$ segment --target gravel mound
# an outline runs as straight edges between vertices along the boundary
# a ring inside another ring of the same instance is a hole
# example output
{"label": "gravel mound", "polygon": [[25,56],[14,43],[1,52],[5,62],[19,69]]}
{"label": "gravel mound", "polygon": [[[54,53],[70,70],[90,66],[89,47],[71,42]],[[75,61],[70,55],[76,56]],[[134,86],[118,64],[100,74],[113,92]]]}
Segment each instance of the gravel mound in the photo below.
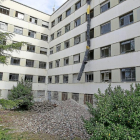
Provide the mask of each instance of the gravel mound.
{"label": "gravel mound", "polygon": [[70,99],[70,100],[65,101],[60,104],[59,105],[59,106],[50,111],[46,113],[38,113],[31,115],[27,117],[22,117],[22,118],[18,120],[18,118],[16,121],[23,131],[30,131],[35,133],[44,132],[42,133],[47,133],[53,135],[57,135],[63,138],[68,138],[72,139],[76,137],[80,137],[81,139],[86,140],[90,137],[89,136],[83,126],[83,121],[82,123],[81,117],[82,115],[85,119],[89,119],[90,115],[86,107],[85,107]]}

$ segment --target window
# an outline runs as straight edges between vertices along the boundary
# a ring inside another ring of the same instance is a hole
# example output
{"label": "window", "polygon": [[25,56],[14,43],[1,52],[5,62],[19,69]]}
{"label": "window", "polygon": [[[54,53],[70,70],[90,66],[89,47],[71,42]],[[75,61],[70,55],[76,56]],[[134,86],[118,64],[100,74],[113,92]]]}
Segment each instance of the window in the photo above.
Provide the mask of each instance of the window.
{"label": "window", "polygon": [[23,20],[24,18],[24,14],[17,11],[16,10],[16,15],[15,16],[20,19]]}
{"label": "window", "polygon": [[79,26],[81,23],[81,17],[79,17],[79,18],[75,20],[75,27]]}
{"label": "window", "polygon": [[36,32],[29,30],[28,35],[30,37],[35,38],[35,36]]}
{"label": "window", "polygon": [[18,58],[11,58],[11,65],[20,65],[20,59]]}
{"label": "window", "polygon": [[54,100],[58,100],[58,92],[54,92],[53,97]]}
{"label": "window", "polygon": [[19,34],[23,35],[21,34],[23,34],[23,29],[19,27],[14,27],[14,33]]}
{"label": "window", "polygon": [[42,27],[48,28],[49,27],[49,23],[45,21],[42,21]]}
{"label": "window", "polygon": [[48,83],[52,83],[52,77],[50,75],[48,78]]}
{"label": "window", "polygon": [[39,62],[39,68],[46,69],[46,62]]}
{"label": "window", "polygon": [[9,76],[9,81],[18,81],[19,75],[20,74],[16,74],[10,73]]}
{"label": "window", "polygon": [[[19,42],[17,42],[17,41],[13,41],[13,45]],[[21,50],[21,47],[19,47],[18,50]]]}
{"label": "window", "polygon": [[59,75],[58,75],[56,76],[55,77],[55,83],[59,83]]}
{"label": "window", "polygon": [[69,65],[69,58],[67,57],[68,58],[64,58],[64,66]]}
{"label": "window", "polygon": [[60,65],[60,59],[58,60],[56,60],[56,67],[59,67]]}
{"label": "window", "polygon": [[64,48],[66,49],[70,47],[70,40],[68,40],[64,42]]}
{"label": "window", "polygon": [[46,35],[42,34],[41,36],[41,40],[46,41],[48,41],[48,35]]}
{"label": "window", "polygon": [[94,9],[93,9],[91,10],[90,11],[90,19],[94,17]]}
{"label": "window", "polygon": [[77,80],[78,74],[73,74],[73,83],[78,83],[80,81]]}
{"label": "window", "polygon": [[68,100],[68,94],[66,93],[62,93],[62,101],[64,101]]}
{"label": "window", "polygon": [[54,40],[54,34],[51,35],[51,40]]}
{"label": "window", "polygon": [[56,26],[55,25],[55,19],[51,24],[52,27]]}
{"label": "window", "polygon": [[75,10],[79,9],[81,6],[81,1],[78,1],[75,5]]}
{"label": "window", "polygon": [[61,29],[57,31],[57,37],[61,36]]}
{"label": "window", "polygon": [[52,69],[52,62],[49,62],[49,69]]}
{"label": "window", "polygon": [[93,104],[93,95],[91,94],[85,94],[84,97],[84,103],[85,105],[87,101],[88,102],[92,104]]}
{"label": "window", "polygon": [[85,81],[88,82],[93,82],[93,72],[87,72],[85,75]]}
{"label": "window", "polygon": [[34,60],[26,60],[26,66],[29,67],[33,67],[34,65]]}
{"label": "window", "polygon": [[94,38],[94,29],[91,29],[90,32],[90,39]]}
{"label": "window", "polygon": [[71,9],[68,9],[66,12],[66,17],[68,17],[71,13]]}
{"label": "window", "polygon": [[133,52],[135,49],[134,38],[133,40],[129,40],[127,41],[121,42],[121,54],[128,53],[129,52]]}
{"label": "window", "polygon": [[90,50],[88,56],[88,61],[95,59],[94,58],[94,50]]}
{"label": "window", "polygon": [[33,45],[27,45],[27,51],[31,52],[35,52],[35,46]]}
{"label": "window", "polygon": [[135,72],[135,68],[123,68],[125,69],[121,69],[122,81],[135,81],[136,79]]}
{"label": "window", "polygon": [[111,71],[109,70],[107,71],[101,71],[101,81],[104,82],[111,82]]}
{"label": "window", "polygon": [[119,4],[120,3],[122,2],[126,0],[119,0]]}
{"label": "window", "polygon": [[58,18],[58,24],[61,20],[62,22],[62,16],[61,14]]}
{"label": "window", "polygon": [[6,45],[6,40],[0,40],[0,45]]}
{"label": "window", "polygon": [[33,17],[30,17],[30,22],[34,24],[37,24],[37,19]]}
{"label": "window", "polygon": [[74,40],[74,44],[76,45],[80,43],[80,35],[79,35],[75,37]]}
{"label": "window", "polygon": [[37,95],[38,99],[40,97],[45,97],[45,90],[39,90],[37,91]]}
{"label": "window", "polygon": [[68,83],[68,75],[63,75],[63,83]]}
{"label": "window", "polygon": [[9,15],[9,8],[7,8],[0,6],[0,13],[7,15]]}
{"label": "window", "polygon": [[50,48],[50,54],[53,54],[53,48]]}
{"label": "window", "polygon": [[70,24],[69,24],[65,26],[65,33],[69,31],[70,31]]}
{"label": "window", "polygon": [[56,52],[59,52],[61,49],[61,44],[58,44],[56,47]]}
{"label": "window", "polygon": [[101,5],[101,13],[102,13],[108,10],[109,8],[110,10],[110,1],[108,1],[104,3]]}
{"label": "window", "polygon": [[45,76],[38,76],[38,83],[45,83]]}
{"label": "window", "polygon": [[74,64],[79,63],[80,63],[80,54],[75,55],[73,56]]}
{"label": "window", "polygon": [[33,80],[33,75],[25,75],[25,81],[29,81],[32,82]]}
{"label": "window", "polygon": [[78,102],[79,100],[79,93],[72,93],[72,99]]}
{"label": "window", "polygon": [[2,80],[3,75],[4,74],[0,72],[0,80]]}
{"label": "window", "polygon": [[0,22],[0,29],[5,30],[7,30],[8,26],[7,23]]}
{"label": "window", "polygon": [[110,22],[109,22],[107,23],[106,23],[102,25],[101,26],[101,34],[103,34],[107,33],[111,31]]}
{"label": "window", "polygon": [[101,50],[101,58],[107,57],[111,56],[111,47],[109,46],[105,47],[102,47]]}
{"label": "window", "polygon": [[133,23],[133,12],[130,13],[125,15],[121,17],[120,18],[120,27],[123,27]]}
{"label": "window", "polygon": [[40,48],[40,54],[48,55],[47,54],[47,49],[43,48]]}

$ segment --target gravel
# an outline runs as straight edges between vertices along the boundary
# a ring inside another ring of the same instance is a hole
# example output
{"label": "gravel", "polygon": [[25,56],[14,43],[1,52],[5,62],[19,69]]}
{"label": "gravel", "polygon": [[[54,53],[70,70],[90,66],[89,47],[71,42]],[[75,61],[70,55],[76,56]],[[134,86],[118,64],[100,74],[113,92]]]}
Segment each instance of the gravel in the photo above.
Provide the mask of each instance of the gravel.
{"label": "gravel", "polygon": [[85,119],[89,119],[90,117],[90,115],[86,107],[79,104],[75,101],[71,99],[60,103],[57,107],[50,111],[45,113],[37,113],[30,115],[21,117],[20,119],[18,118],[17,118],[15,123],[19,126],[19,128],[22,132],[25,131],[30,131],[35,133],[44,132],[42,133],[47,133],[53,135],[57,135],[62,138],[68,138],[72,139],[76,137],[80,137],[81,139],[85,140],[89,139],[89,136],[83,126],[83,121],[82,123],[81,117],[82,115]]}

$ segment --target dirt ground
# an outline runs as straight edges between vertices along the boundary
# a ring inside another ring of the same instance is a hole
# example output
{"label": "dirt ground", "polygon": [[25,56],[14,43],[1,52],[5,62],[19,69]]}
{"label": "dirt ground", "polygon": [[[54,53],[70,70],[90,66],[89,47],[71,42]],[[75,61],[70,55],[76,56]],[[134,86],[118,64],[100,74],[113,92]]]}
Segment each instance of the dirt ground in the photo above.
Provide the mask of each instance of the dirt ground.
{"label": "dirt ground", "polygon": [[[5,140],[69,140],[69,138],[65,139],[58,137],[60,136],[55,136],[43,133],[39,133],[35,134],[30,132],[25,132],[23,133],[19,131],[18,126],[16,126],[14,122],[17,121],[14,119],[19,118],[24,116],[27,117],[33,114],[33,113],[25,111],[8,111],[0,110],[0,136],[1,138],[1,133],[3,133],[7,136],[4,137],[8,138]],[[76,139],[72,139],[75,140],[80,140],[80,138],[74,138]],[[8,132],[7,130],[8,128]]]}

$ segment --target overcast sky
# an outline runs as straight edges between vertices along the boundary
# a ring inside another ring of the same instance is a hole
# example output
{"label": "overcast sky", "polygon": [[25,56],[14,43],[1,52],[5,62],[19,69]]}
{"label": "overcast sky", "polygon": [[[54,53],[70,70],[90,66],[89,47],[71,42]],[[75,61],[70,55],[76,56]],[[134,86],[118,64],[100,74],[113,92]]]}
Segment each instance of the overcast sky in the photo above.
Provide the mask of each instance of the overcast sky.
{"label": "overcast sky", "polygon": [[53,10],[52,10],[55,3],[55,9],[58,9],[63,3],[67,1],[68,0],[14,0],[16,1],[24,4],[36,9],[46,13],[48,14],[52,14]]}

